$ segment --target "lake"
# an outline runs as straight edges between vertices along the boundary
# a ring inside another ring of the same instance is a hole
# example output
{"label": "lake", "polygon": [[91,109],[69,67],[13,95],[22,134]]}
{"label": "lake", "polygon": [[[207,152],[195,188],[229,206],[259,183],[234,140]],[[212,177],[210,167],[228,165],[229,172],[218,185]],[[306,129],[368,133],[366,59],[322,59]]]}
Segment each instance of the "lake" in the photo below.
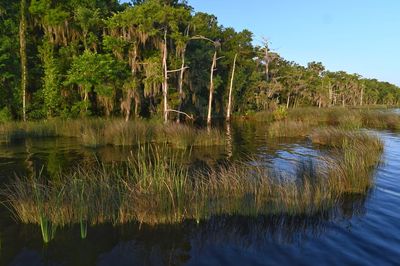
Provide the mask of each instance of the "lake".
{"label": "lake", "polygon": [[[87,239],[81,240],[78,226],[58,230],[53,241],[43,245],[39,225],[23,225],[16,222],[5,207],[0,208],[0,265],[274,265],[394,265],[400,262],[400,157],[400,134],[388,131],[374,131],[383,141],[385,146],[382,163],[374,172],[375,186],[365,196],[354,196],[344,199],[331,211],[320,215],[308,216],[271,215],[254,217],[238,216],[217,216],[201,222],[189,221],[174,225],[148,225],[135,223],[116,226],[109,224],[89,227]],[[324,151],[307,139],[284,138],[274,139],[265,137],[265,127],[253,123],[242,122],[231,125],[231,138],[227,145],[193,149],[186,163],[194,167],[206,168],[232,160],[240,160],[251,156],[253,164],[262,165],[288,175],[302,162],[317,159]],[[42,171],[49,174],[81,164],[109,163],[124,161],[134,148],[119,148],[108,146],[97,148],[85,148],[72,138],[50,138],[45,140],[29,139],[0,145],[0,182],[3,187],[17,175],[22,176]]]}

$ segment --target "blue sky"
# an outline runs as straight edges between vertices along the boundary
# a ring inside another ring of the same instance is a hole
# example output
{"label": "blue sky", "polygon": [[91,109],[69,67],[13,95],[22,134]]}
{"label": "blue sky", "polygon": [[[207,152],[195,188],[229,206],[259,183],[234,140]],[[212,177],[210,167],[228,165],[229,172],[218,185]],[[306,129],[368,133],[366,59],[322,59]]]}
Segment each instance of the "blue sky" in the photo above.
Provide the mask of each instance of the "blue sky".
{"label": "blue sky", "polygon": [[237,30],[248,29],[255,33],[255,42],[265,36],[271,43],[270,47],[287,59],[295,61],[303,65],[311,61],[321,61],[330,70],[344,70],[351,73],[358,73],[366,77],[387,81],[400,85],[400,0],[249,0],[245,1],[233,0],[189,0],[189,4],[196,10],[214,14],[225,27],[233,27]]}

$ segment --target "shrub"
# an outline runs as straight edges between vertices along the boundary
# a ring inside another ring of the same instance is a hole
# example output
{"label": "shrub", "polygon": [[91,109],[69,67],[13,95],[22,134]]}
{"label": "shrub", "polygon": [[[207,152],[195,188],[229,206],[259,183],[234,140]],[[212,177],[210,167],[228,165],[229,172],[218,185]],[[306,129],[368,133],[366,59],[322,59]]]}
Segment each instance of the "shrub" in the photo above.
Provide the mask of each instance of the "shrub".
{"label": "shrub", "polygon": [[4,107],[4,108],[0,110],[0,123],[3,123],[11,121],[12,117],[10,110],[6,107]]}
{"label": "shrub", "polygon": [[288,111],[286,107],[282,106],[280,106],[274,111],[273,112],[273,116],[276,121],[278,121],[286,119],[288,115]]}

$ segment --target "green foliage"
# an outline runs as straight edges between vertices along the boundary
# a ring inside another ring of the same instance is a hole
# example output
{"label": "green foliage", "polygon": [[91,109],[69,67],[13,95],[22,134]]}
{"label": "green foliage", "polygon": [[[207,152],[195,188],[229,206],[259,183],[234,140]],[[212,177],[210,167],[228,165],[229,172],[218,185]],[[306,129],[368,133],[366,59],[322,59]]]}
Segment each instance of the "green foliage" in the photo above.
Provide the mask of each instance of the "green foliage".
{"label": "green foliage", "polygon": [[74,59],[70,70],[67,77],[66,85],[78,85],[80,92],[83,96],[83,99],[85,103],[85,109],[89,108],[88,103],[89,105],[88,97],[89,93],[95,93],[99,103],[103,106],[108,114],[113,110],[113,100],[115,93],[115,89],[119,82],[126,77],[126,72],[124,64],[116,60],[110,54],[101,54],[95,53],[85,50],[82,55]]}
{"label": "green foliage", "polygon": [[[233,58],[237,55],[236,71],[233,80],[233,113],[240,114],[274,110],[282,104],[288,107],[315,106],[321,107],[374,105],[383,104],[393,106],[400,105],[400,89],[395,85],[373,79],[365,79],[358,75],[342,71],[330,72],[319,62],[311,62],[306,67],[286,60],[269,48],[267,42],[262,46],[253,46],[253,33],[247,30],[239,31],[220,24],[215,15],[199,12],[195,13],[186,1],[171,1],[149,0],[134,1],[134,5],[120,4],[116,1],[72,0],[60,1],[30,0],[27,15],[26,50],[28,62],[27,110],[29,119],[35,119],[58,116],[64,117],[117,115],[123,101],[134,99],[136,109],[140,105],[140,115],[147,117],[157,114],[162,108],[161,85],[165,77],[162,60],[165,34],[167,39],[168,99],[168,107],[195,115],[200,120],[207,110],[211,60],[216,49],[219,57],[214,75],[215,89],[212,106],[212,112],[221,116],[225,113],[233,66]],[[0,0],[0,108],[8,107],[15,118],[21,117],[22,100],[18,31],[20,19],[19,1]],[[185,69],[179,72],[183,62]],[[342,120],[343,127],[347,127],[346,122]]]}
{"label": "green foliage", "polygon": [[0,110],[0,123],[3,123],[11,121],[12,117],[10,110],[6,107],[4,107],[4,108]]}
{"label": "green foliage", "polygon": [[14,115],[19,114],[21,104],[19,75],[20,77],[20,64],[19,60],[18,29],[19,1],[8,1],[0,0],[0,109],[8,106],[10,113],[11,111]]}
{"label": "green foliage", "polygon": [[46,41],[41,48],[40,51],[43,63],[44,70],[43,85],[43,93],[44,105],[45,111],[49,117],[54,116],[59,112],[61,99],[60,96],[61,75],[60,77],[59,67],[55,58],[53,48],[51,44]]}
{"label": "green foliage", "polygon": [[276,121],[284,120],[288,116],[288,112],[287,108],[283,106],[279,106],[276,110],[273,111],[273,116]]}

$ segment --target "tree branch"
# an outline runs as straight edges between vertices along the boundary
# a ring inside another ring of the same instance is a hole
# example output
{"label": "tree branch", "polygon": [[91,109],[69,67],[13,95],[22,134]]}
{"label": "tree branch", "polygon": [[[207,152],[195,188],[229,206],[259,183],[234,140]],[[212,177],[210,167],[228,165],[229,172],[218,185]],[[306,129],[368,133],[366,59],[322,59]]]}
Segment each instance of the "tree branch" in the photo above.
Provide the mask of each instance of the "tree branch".
{"label": "tree branch", "polygon": [[197,35],[192,37],[191,36],[190,40],[205,40],[213,43],[214,45],[215,43],[216,42],[204,36],[200,35]]}
{"label": "tree branch", "polygon": [[172,109],[168,109],[167,111],[170,112],[174,112],[180,114],[182,114],[189,118],[189,119],[194,120],[194,119],[193,115],[188,115],[187,113],[180,111]]}
{"label": "tree branch", "polygon": [[179,68],[181,69],[172,70],[168,70],[167,73],[172,73],[181,71],[187,69],[189,69],[189,67],[185,66],[187,67]]}

